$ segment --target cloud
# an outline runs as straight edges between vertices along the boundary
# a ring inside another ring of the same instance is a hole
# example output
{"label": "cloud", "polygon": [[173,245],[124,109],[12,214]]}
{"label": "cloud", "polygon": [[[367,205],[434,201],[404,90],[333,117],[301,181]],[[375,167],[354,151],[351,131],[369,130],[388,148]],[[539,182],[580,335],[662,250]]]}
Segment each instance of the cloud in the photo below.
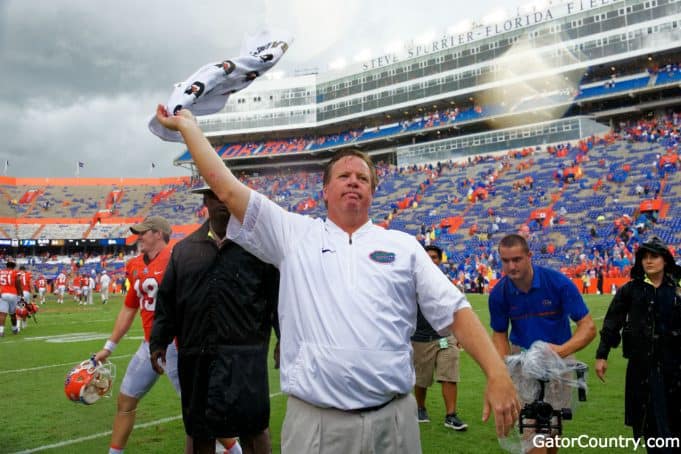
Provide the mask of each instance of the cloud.
{"label": "cloud", "polygon": [[290,59],[311,62],[320,61],[328,63],[330,59],[328,55],[329,51],[338,50],[337,44],[342,44],[353,37],[352,28],[357,26],[361,17],[360,10],[361,2],[357,0],[348,0],[344,2],[329,0],[292,0],[288,1],[274,0],[265,0],[265,20],[268,27],[281,27],[295,32],[296,40],[288,56]]}
{"label": "cloud", "polygon": [[83,97],[68,105],[34,103],[18,112],[9,104],[0,104],[0,121],[22,139],[7,143],[1,158],[10,160],[10,174],[16,176],[71,176],[75,171],[75,162],[80,161],[87,163],[80,175],[96,177],[148,176],[151,162],[156,162],[155,176],[186,175],[186,171],[172,166],[172,160],[184,150],[184,146],[160,141],[147,130],[146,125],[160,94],[151,95],[142,99],[128,95],[122,94],[115,97]]}
{"label": "cloud", "polygon": [[[452,0],[431,0],[427,8],[402,0],[389,3],[354,0],[250,0],[246,2],[211,0],[192,2],[173,0],[121,0],[114,2],[94,2],[90,0],[61,0],[57,2],[40,2],[20,0],[0,0],[0,85],[4,89],[0,101],[0,133],[3,137],[0,158],[10,160],[9,174],[17,176],[72,176],[78,159],[87,162],[82,176],[147,176],[151,160],[157,163],[156,175],[187,174],[171,165],[183,147],[162,142],[146,130],[147,121],[157,103],[166,101],[175,82],[183,80],[204,64],[237,56],[245,34],[267,27],[282,28],[294,33],[295,42],[277,68],[290,74],[297,68],[316,68],[325,73],[329,62],[343,56],[348,62],[361,49],[370,48],[377,54],[390,42],[409,39],[431,29],[444,31],[450,24]],[[478,0],[471,8],[483,8],[491,0]]]}

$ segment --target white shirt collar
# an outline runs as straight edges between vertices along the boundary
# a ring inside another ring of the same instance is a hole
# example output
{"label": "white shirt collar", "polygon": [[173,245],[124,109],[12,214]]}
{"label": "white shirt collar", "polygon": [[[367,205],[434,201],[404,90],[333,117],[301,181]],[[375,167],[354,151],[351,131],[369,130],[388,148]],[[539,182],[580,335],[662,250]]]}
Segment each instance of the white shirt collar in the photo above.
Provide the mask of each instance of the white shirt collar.
{"label": "white shirt collar", "polygon": [[[350,235],[349,234],[327,217],[325,221],[325,224],[329,230],[335,233],[342,233],[346,235]],[[353,233],[351,237],[355,238],[362,235],[363,233],[368,231],[373,225],[372,219],[370,219]]]}

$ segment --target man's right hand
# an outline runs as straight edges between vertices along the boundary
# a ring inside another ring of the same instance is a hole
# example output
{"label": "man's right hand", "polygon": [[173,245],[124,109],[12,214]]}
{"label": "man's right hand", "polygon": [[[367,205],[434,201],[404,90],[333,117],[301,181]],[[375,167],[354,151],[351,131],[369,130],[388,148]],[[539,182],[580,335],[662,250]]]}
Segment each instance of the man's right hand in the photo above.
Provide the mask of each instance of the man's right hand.
{"label": "man's right hand", "polygon": [[98,362],[100,362],[104,363],[111,354],[110,350],[102,349],[94,355],[94,359]]}
{"label": "man's right hand", "polygon": [[164,105],[158,104],[156,111],[156,117],[160,124],[166,128],[171,130],[178,131],[185,125],[194,125],[198,127],[196,120],[192,113],[187,109],[183,109],[179,111],[174,115],[168,111]]}
{"label": "man's right hand", "polygon": [[158,350],[151,352],[150,357],[151,364],[153,369],[157,374],[162,375],[164,374],[164,369],[166,362],[166,349],[161,349],[163,350]]}
{"label": "man's right hand", "polygon": [[601,381],[605,383],[605,375],[608,367],[607,360],[603,359],[597,359],[595,363],[595,368],[596,374]]}

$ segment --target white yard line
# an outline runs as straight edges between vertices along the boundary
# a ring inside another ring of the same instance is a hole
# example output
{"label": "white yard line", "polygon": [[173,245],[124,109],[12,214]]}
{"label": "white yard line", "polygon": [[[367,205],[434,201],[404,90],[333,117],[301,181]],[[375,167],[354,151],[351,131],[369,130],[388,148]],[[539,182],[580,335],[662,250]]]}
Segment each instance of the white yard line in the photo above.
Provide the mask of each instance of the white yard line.
{"label": "white yard line", "polygon": [[[111,431],[107,431],[86,436],[63,441],[49,445],[45,445],[38,447],[13,453],[14,454],[27,454],[66,446],[94,439],[110,436],[112,432]],[[135,425],[133,429],[138,429],[155,426],[161,424],[177,420],[182,418],[181,414],[176,416],[168,417]],[[270,398],[282,395],[281,391],[276,393],[270,394]]]}
{"label": "white yard line", "polygon": [[[46,369],[58,367],[73,366],[79,363],[76,360],[75,362],[56,364],[47,365],[28,368],[8,370],[0,371],[0,375],[14,373],[21,373],[26,372]],[[127,354],[123,355],[111,356],[110,359],[116,359],[125,358],[133,356],[133,354]]]}
{"label": "white yard line", "polygon": [[[36,336],[16,335],[9,336],[5,333],[5,339],[11,339],[0,341],[0,346],[5,345],[23,342],[36,341],[42,341],[58,343],[69,342],[84,342],[88,341],[108,338],[111,333],[105,333],[88,332],[84,333],[72,333],[60,335]],[[126,335],[125,340],[138,340],[143,339],[142,331],[133,330]],[[23,330],[22,333],[26,334]]]}

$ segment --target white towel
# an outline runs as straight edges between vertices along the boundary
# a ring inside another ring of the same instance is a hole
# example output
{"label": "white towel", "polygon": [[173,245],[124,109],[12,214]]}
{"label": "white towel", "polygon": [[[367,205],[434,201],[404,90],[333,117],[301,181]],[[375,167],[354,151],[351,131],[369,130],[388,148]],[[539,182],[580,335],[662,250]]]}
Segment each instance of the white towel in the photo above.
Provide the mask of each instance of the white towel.
{"label": "white towel", "polygon": [[[263,31],[245,39],[241,48],[241,53],[238,57],[205,65],[198,70],[183,82],[175,84],[174,89],[166,105],[168,112],[172,114],[184,108],[188,109],[196,116],[212,114],[221,110],[225,105],[230,95],[245,88],[271,68],[277,63],[287,50],[292,40],[291,35],[285,32],[279,32],[275,34],[269,31]],[[151,132],[166,141],[183,142],[182,138],[179,132],[169,130],[162,126],[154,116],[149,120],[149,128]]]}

